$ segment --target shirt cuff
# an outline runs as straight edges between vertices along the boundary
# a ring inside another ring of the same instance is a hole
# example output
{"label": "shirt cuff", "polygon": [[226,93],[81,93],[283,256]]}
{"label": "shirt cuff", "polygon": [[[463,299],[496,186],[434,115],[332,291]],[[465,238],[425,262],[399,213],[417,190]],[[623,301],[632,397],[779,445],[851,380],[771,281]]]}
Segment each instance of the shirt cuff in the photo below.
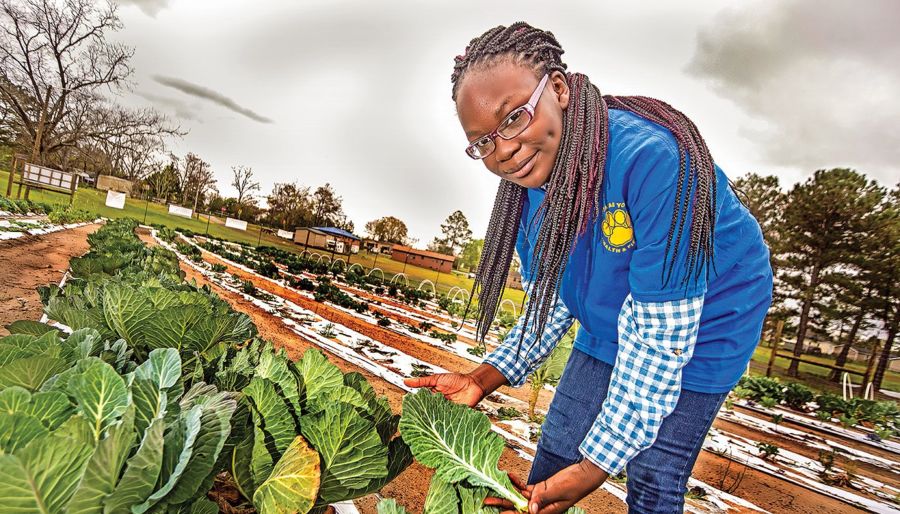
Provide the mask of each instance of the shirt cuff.
{"label": "shirt cuff", "polygon": [[626,440],[611,432],[602,431],[596,433],[590,432],[579,448],[580,453],[588,460],[613,477],[620,473],[626,466],[641,450],[630,445]]}
{"label": "shirt cuff", "polygon": [[[525,356],[517,354],[514,345],[504,345],[499,347],[485,358],[483,363],[491,365],[499,371],[507,380],[511,386],[517,387],[523,386],[531,372],[531,366]],[[523,341],[523,345],[528,343]]]}

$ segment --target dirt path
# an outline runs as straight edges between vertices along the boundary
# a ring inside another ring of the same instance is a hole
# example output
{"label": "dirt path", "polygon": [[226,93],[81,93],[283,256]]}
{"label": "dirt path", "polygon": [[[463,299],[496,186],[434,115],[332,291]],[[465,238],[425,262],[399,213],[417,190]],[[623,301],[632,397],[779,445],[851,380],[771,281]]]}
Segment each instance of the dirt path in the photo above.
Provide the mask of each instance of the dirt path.
{"label": "dirt path", "polygon": [[[775,444],[781,448],[804,456],[813,460],[819,460],[820,450],[810,447],[783,435],[762,432],[728,420],[717,419],[714,425],[718,428],[735,435],[757,441],[763,441]],[[853,474],[869,477],[894,487],[900,487],[900,474],[850,457],[841,453],[834,453],[834,465],[839,468],[853,470]],[[860,491],[851,491],[857,494],[866,495]]]}
{"label": "dirt path", "polygon": [[58,283],[67,269],[71,258],[82,255],[88,251],[87,235],[98,229],[100,225],[94,224],[38,236],[28,236],[0,242],[0,336],[8,335],[5,325],[20,319],[39,320],[43,310],[36,288],[50,283]]}
{"label": "dirt path", "polygon": [[867,511],[851,506],[839,500],[810,490],[787,481],[778,479],[704,450],[699,456],[691,475],[712,486],[727,491],[736,496],[746,499],[761,508],[773,513],[822,514],[848,514],[863,513]]}
{"label": "dirt path", "polygon": [[[864,451],[873,455],[887,459],[893,460],[897,460],[897,454],[882,448],[872,445],[867,444],[851,437],[847,437],[810,426],[793,422],[788,419],[784,419],[781,424],[783,426],[801,430],[820,437],[834,441],[854,449]],[[763,421],[770,421],[771,417],[754,410],[735,404],[733,408],[738,412],[754,417]],[[864,432],[852,429],[862,437],[866,435]]]}

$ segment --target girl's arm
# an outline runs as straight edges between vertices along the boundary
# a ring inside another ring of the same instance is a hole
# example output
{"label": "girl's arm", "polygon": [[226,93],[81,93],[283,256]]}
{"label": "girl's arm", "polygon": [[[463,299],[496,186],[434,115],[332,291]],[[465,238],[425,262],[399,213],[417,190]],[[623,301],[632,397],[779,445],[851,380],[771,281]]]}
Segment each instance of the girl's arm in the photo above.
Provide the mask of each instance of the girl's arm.
{"label": "girl's arm", "polygon": [[[544,332],[539,338],[531,326],[525,328],[525,313],[520,317],[501,345],[484,359],[484,364],[475,371],[473,375],[478,373],[485,374],[483,365],[489,365],[505,377],[507,383],[515,387],[523,385],[529,375],[543,363],[574,322],[574,317],[557,296],[549,314]],[[530,283],[523,281],[525,291],[530,290]],[[519,339],[525,329],[524,337],[519,347]],[[489,390],[485,389],[485,395],[490,394],[496,387]],[[489,388],[494,384],[484,384]],[[521,347],[521,355],[517,352]]]}
{"label": "girl's arm", "polygon": [[662,420],[674,410],[681,392],[681,372],[692,356],[697,336],[703,303],[703,296],[664,302],[641,302],[628,295],[618,318],[619,348],[607,395],[599,415],[579,448],[584,457],[612,476],[619,473],[634,456],[654,443]]}

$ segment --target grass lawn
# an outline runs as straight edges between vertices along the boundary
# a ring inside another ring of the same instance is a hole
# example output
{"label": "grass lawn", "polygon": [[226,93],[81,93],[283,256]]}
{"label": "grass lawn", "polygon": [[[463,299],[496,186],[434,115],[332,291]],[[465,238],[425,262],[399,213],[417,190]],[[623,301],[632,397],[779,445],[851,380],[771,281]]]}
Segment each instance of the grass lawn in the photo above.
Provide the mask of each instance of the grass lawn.
{"label": "grass lawn", "polygon": [[[840,393],[841,389],[840,382],[832,382],[828,380],[830,369],[801,362],[799,366],[800,377],[796,378],[787,376],[786,372],[790,362],[787,358],[777,357],[773,369],[773,375],[785,381],[792,381],[801,382],[815,389]],[[755,351],[751,363],[751,374],[764,376],[771,352],[771,348],[759,346]],[[882,389],[893,391],[900,391],[900,373],[887,370],[882,385]],[[858,362],[848,361],[846,368],[866,372],[866,362]],[[833,365],[834,359],[820,356],[804,355],[803,358]],[[857,375],[851,375],[851,380],[858,386],[863,378]],[[860,395],[864,392],[857,388],[854,393]]]}
{"label": "grass lawn", "polygon": [[[246,232],[224,226],[224,220],[213,216],[209,224],[205,215],[189,219],[168,214],[168,206],[150,202],[149,204],[139,199],[127,198],[124,210],[116,209],[105,206],[106,193],[89,187],[77,190],[73,205],[102,217],[111,218],[129,217],[150,224],[159,224],[175,229],[188,229],[200,234],[208,233],[213,236],[227,240],[255,245],[260,242],[300,254],[304,247],[265,231],[260,238],[260,226],[249,224]],[[446,293],[455,286],[471,290],[473,280],[457,274],[438,273],[432,270],[407,264],[405,271],[410,283],[416,285],[427,279],[436,284],[438,292]],[[383,255],[378,256],[365,252],[350,257],[350,264],[357,263],[370,270],[375,265],[383,270],[389,280],[394,275],[404,270],[404,264]],[[32,190],[29,199],[33,201],[60,204],[68,203],[70,197],[54,192]],[[508,288],[503,296],[513,301],[518,309],[524,297],[524,292]],[[5,195],[9,175],[7,169],[0,169],[0,194]],[[17,186],[13,186],[12,197],[15,197]],[[330,251],[317,251],[330,255]]]}

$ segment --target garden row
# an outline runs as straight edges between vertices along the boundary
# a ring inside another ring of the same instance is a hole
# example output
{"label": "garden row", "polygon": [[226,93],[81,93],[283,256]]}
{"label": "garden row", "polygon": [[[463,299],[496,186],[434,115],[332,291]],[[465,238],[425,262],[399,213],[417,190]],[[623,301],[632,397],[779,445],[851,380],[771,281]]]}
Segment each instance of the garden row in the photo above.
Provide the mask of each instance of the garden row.
{"label": "garden row", "polygon": [[761,376],[743,376],[732,395],[740,399],[756,402],[763,408],[770,409],[778,405],[783,405],[795,411],[803,413],[811,413],[820,421],[836,422],[845,427],[857,426],[870,430],[869,437],[878,440],[891,438],[900,434],[900,406],[894,401],[877,401],[857,397],[846,399],[839,395],[831,393],[818,393],[803,384],[792,382],[784,383],[777,379]]}
{"label": "garden row", "polygon": [[[295,363],[257,336],[252,321],[206,289],[185,283],[175,255],[161,248],[146,248],[133,234],[133,222],[122,221],[109,224],[89,237],[91,253],[71,261],[71,278],[62,286],[44,286],[39,292],[52,325],[24,320],[9,325],[10,334],[0,342],[0,512],[179,512],[203,513],[251,507],[261,512],[322,512],[329,504],[376,492],[411,463],[412,453],[434,455],[434,447],[444,448],[444,457],[426,464],[439,469],[434,491],[452,490],[460,502],[457,512],[475,512],[466,499],[485,497],[489,489],[522,505],[524,501],[500,471],[492,452],[460,447],[462,425],[489,423],[483,415],[467,409],[463,412],[439,397],[424,393],[406,398],[409,413],[401,428],[410,446],[396,433],[401,420],[358,372],[344,374],[318,351],[308,351]],[[492,448],[504,443],[488,434],[477,441]],[[468,462],[463,455],[482,454],[479,462]],[[416,435],[422,425],[440,428]],[[466,473],[452,467],[465,464]],[[224,505],[236,497],[239,505]]]}
{"label": "garden row", "polygon": [[[255,247],[220,240],[206,236],[196,236],[188,231],[179,231],[189,240],[197,240],[197,246],[239,265],[245,266],[266,277],[294,281],[294,287],[300,286],[298,275],[328,276],[343,284],[371,294],[401,302],[409,308],[432,313],[435,308],[450,316],[450,322],[457,323],[452,317],[463,317],[468,307],[470,315],[477,307],[477,298],[470,304],[461,300],[468,299],[467,292],[461,297],[435,294],[420,285],[417,289],[406,284],[387,282],[384,275],[376,275],[371,271],[367,274],[359,264],[346,265],[341,259],[327,264],[309,254],[300,255],[277,248],[266,246]],[[497,327],[508,329],[515,320],[513,315],[507,311],[501,311],[498,316]]]}

